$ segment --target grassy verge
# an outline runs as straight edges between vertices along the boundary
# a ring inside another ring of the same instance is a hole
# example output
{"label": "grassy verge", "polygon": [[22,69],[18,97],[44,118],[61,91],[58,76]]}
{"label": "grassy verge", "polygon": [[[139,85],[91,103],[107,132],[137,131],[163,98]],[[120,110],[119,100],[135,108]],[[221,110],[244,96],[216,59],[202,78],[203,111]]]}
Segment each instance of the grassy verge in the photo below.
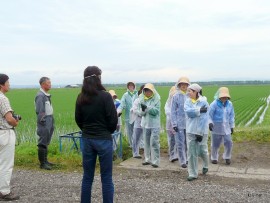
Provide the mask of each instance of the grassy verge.
{"label": "grassy verge", "polygon": [[266,126],[257,126],[255,127],[248,127],[237,129],[236,128],[236,132],[231,136],[233,137],[233,141],[238,142],[244,142],[248,141],[249,142],[251,141],[261,143],[270,142],[270,128]]}
{"label": "grassy verge", "polygon": [[[56,170],[73,171],[82,170],[82,165],[81,156],[80,152],[75,151],[75,150],[68,152],[60,152],[58,143],[54,142],[49,146],[49,150],[48,157],[49,161],[56,164],[53,168]],[[23,143],[16,146],[15,161],[15,166],[19,168],[30,169],[39,169],[39,165],[37,148],[36,144],[30,143]]]}

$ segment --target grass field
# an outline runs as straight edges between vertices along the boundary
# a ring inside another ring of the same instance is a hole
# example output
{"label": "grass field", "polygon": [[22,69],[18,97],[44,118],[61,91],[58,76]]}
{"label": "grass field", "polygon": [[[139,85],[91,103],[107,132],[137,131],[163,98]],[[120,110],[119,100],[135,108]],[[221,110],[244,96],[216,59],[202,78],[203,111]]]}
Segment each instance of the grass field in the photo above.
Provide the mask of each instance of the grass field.
{"label": "grass field", "polygon": [[[270,111],[268,107],[267,99],[270,94],[270,85],[255,85],[253,86],[243,85],[241,86],[229,86],[230,92],[235,109],[236,119],[236,126],[235,133],[233,137],[234,141],[245,141],[252,140],[262,142],[270,142],[270,129],[269,125],[270,119]],[[38,89],[12,89],[7,94],[10,100],[12,107],[16,113],[22,115],[22,120],[16,130],[17,134],[17,143],[16,154],[17,152],[16,161],[17,165],[23,165],[27,162],[31,167],[31,164],[36,164],[36,118],[34,106],[34,99]],[[75,165],[80,165],[80,156],[72,153],[73,160],[69,160],[71,153],[59,153],[58,144],[58,136],[64,134],[79,130],[75,123],[74,118],[75,102],[80,89],[78,88],[60,88],[58,89],[52,89],[50,92],[52,96],[52,101],[54,109],[55,125],[56,126],[53,140],[50,149],[50,155],[53,156],[55,161],[63,163],[68,162],[71,167]],[[156,88],[161,97],[161,147],[166,150],[167,146],[166,132],[164,130],[166,119],[164,110],[164,106],[167,99],[170,87],[161,86]],[[215,93],[219,87],[217,86],[205,86],[203,89],[203,94],[208,98],[208,102],[211,103]],[[124,87],[113,88],[120,99],[127,88]],[[125,158],[131,155],[131,150],[127,148],[126,137],[124,140],[124,158]],[[65,168],[65,164],[60,168]],[[259,117],[264,115],[263,119]]]}

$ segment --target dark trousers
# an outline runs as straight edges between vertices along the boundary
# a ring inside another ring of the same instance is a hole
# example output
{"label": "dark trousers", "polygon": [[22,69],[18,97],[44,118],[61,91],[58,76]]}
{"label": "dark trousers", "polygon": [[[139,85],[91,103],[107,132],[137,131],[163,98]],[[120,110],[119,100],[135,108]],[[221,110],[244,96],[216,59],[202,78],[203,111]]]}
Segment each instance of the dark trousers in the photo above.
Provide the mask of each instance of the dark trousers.
{"label": "dark trousers", "polygon": [[114,186],[112,178],[113,153],[113,144],[112,140],[99,140],[95,139],[83,138],[82,141],[83,168],[84,170],[81,191],[81,203],[91,203],[91,193],[95,172],[96,163],[97,155],[99,158],[102,187],[103,203],[113,203],[114,190]]}

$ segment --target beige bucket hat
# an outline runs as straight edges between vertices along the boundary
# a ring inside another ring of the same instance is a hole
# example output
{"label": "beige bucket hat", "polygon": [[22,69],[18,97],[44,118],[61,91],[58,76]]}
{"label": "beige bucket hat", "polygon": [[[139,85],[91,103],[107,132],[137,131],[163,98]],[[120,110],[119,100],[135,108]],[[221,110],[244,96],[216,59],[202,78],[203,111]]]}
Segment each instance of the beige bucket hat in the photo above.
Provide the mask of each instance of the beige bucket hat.
{"label": "beige bucket hat", "polygon": [[153,93],[155,89],[153,84],[149,83],[145,84],[145,85],[143,89],[143,90],[146,89],[150,89]]}
{"label": "beige bucket hat", "polygon": [[114,90],[109,90],[109,92],[113,98],[115,95],[117,98],[117,96]]}
{"label": "beige bucket hat", "polygon": [[220,88],[219,89],[219,98],[224,97],[226,97],[231,98],[229,93],[229,89],[226,87],[222,87]]}
{"label": "beige bucket hat", "polygon": [[184,83],[190,85],[190,82],[188,78],[184,76],[182,77],[180,77],[177,82],[177,87],[180,83]]}

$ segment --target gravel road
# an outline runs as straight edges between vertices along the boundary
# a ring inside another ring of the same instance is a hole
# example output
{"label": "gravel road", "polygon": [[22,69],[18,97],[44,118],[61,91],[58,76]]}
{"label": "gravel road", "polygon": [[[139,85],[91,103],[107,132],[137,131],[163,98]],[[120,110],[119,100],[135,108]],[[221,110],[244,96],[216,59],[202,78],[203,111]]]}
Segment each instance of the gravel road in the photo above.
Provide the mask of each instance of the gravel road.
{"label": "gravel road", "polygon": [[[161,203],[198,202],[213,203],[226,202],[230,203],[235,202],[270,202],[270,186],[269,181],[262,181],[242,179],[227,178],[209,175],[202,176],[197,180],[190,182],[186,181],[187,171],[171,172],[173,171],[147,171],[122,169],[115,167],[114,169],[115,203]],[[22,197],[17,202],[27,203],[50,202],[80,202],[80,188],[82,176],[81,172],[66,173],[57,171],[41,171],[16,169],[13,173],[12,184],[13,189]],[[97,203],[102,202],[101,195],[101,190],[100,177],[96,175],[92,195],[92,202]]]}

